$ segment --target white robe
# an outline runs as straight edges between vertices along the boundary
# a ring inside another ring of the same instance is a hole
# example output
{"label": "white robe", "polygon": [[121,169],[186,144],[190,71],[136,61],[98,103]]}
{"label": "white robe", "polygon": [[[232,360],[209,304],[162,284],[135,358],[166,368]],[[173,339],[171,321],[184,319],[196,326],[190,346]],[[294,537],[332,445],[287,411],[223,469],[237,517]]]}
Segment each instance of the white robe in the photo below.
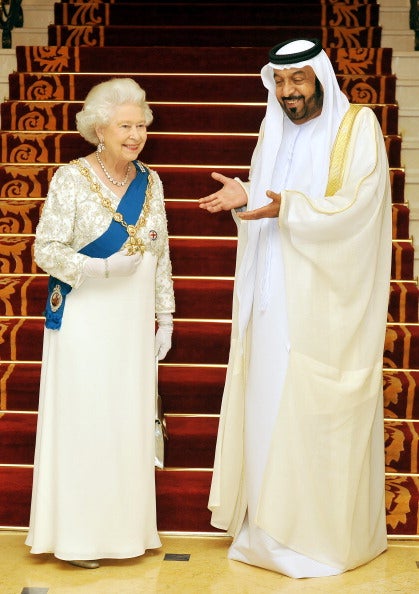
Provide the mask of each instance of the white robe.
{"label": "white robe", "polygon": [[[154,416],[155,364],[154,351],[155,311],[173,312],[174,304],[163,193],[159,177],[153,172],[154,188],[146,223],[141,232],[147,251],[133,276],[82,280],[80,275],[82,258],[76,251],[102,233],[109,224],[111,215],[99,203],[74,165],[60,167],[53,179],[36,237],[35,254],[40,267],[76,287],[68,295],[60,331],[45,329],[30,527],[27,541],[32,553],[52,552],[56,557],[66,560],[134,557],[161,545],[156,526],[154,451]],[[116,206],[120,200],[102,185],[102,190]]]}
{"label": "white robe", "polygon": [[[251,318],[242,341],[238,331],[238,297],[234,293],[232,342],[222,407],[209,505],[214,525],[234,535],[229,557],[296,577],[331,576],[366,562],[387,549],[384,497],[384,453],[382,387],[382,359],[390,276],[391,250],[391,206],[387,160],[381,131],[372,110],[363,109],[357,117],[344,167],[343,187],[336,194],[312,201],[309,187],[304,187],[304,169],[296,167],[272,190],[283,192],[279,221],[266,220],[260,230],[257,253],[256,277]],[[292,155],[303,160],[311,122],[298,130],[298,138],[291,140],[279,163],[285,170],[285,160]],[[248,223],[239,222],[238,270],[245,250]]]}

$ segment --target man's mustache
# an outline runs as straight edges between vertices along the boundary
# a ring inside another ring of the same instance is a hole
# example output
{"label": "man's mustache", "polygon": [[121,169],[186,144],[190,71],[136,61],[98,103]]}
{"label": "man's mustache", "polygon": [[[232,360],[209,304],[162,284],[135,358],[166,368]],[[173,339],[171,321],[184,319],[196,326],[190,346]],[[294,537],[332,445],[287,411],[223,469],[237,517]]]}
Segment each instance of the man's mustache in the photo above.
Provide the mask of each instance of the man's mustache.
{"label": "man's mustache", "polygon": [[282,97],[282,100],[285,101],[293,101],[301,99],[304,99],[304,96],[300,95],[302,96],[294,96]]}

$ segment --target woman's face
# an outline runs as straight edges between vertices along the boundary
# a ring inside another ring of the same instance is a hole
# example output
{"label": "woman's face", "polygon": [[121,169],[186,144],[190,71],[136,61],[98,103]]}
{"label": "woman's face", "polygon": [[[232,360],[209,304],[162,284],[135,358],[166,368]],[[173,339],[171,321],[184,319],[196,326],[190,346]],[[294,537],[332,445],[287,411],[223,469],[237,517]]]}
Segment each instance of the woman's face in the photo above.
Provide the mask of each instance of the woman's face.
{"label": "woman's face", "polygon": [[135,159],[142,150],[145,144],[147,137],[147,130],[143,110],[137,105],[128,103],[116,107],[113,112],[108,126],[97,129],[98,138],[103,139],[106,151],[106,157],[115,161],[131,161]]}

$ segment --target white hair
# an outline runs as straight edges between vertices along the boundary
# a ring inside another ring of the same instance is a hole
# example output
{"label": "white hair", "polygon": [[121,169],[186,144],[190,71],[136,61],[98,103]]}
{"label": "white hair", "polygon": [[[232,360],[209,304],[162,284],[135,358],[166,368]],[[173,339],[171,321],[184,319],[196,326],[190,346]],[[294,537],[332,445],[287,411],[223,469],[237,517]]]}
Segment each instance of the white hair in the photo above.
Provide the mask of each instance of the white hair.
{"label": "white hair", "polygon": [[85,100],[82,110],[76,114],[77,129],[82,137],[92,144],[97,145],[99,141],[96,131],[98,127],[106,127],[109,123],[114,109],[118,106],[126,104],[134,104],[139,106],[143,110],[146,127],[153,121],[153,114],[145,98],[146,96],[145,92],[132,78],[114,78],[98,84],[90,90]]}

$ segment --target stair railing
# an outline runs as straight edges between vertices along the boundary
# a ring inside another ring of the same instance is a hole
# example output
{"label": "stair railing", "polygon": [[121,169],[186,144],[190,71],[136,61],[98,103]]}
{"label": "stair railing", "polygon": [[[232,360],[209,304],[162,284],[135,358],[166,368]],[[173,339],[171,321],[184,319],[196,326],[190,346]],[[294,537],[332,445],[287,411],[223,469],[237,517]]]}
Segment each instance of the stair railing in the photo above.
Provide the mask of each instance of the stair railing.
{"label": "stair railing", "polygon": [[2,30],[2,49],[11,49],[12,45],[12,32],[13,28],[19,28],[23,27],[23,11],[21,6],[22,0],[0,0],[0,27]]}

